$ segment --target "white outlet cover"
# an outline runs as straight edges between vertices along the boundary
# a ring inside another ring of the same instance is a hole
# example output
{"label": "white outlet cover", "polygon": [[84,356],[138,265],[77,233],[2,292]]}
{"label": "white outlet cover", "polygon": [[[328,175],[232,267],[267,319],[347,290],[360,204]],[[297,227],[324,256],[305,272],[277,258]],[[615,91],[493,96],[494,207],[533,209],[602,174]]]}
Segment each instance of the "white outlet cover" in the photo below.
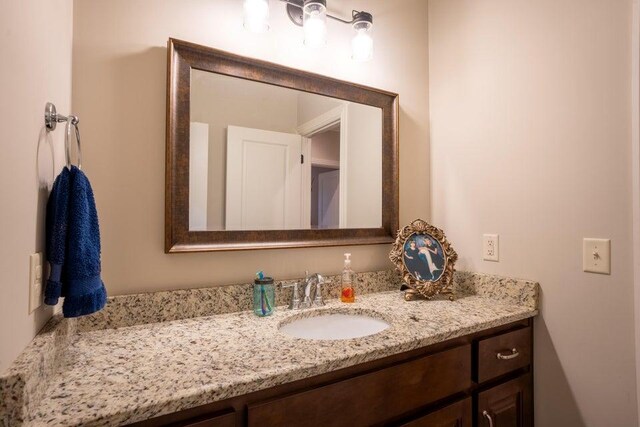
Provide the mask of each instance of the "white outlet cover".
{"label": "white outlet cover", "polygon": [[587,272],[603,274],[611,274],[611,243],[610,239],[583,238],[583,271]]}
{"label": "white outlet cover", "polygon": [[483,234],[483,260],[497,262],[499,261],[499,234]]}
{"label": "white outlet cover", "polygon": [[42,266],[43,254],[41,253],[30,254],[30,264],[29,287],[29,313],[31,313],[41,306],[43,302],[43,268]]}

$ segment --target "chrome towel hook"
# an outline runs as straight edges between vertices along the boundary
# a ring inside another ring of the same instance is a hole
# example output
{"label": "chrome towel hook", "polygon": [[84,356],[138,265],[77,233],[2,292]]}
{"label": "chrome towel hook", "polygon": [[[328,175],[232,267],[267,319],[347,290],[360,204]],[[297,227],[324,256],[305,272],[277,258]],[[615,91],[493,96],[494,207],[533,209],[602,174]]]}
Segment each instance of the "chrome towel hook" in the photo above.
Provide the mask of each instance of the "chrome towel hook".
{"label": "chrome towel hook", "polygon": [[69,140],[72,138],[71,131],[72,126],[75,130],[75,136],[77,144],[77,167],[81,170],[81,150],[79,129],[77,125],[79,121],[76,116],[69,116],[69,120],[68,120],[66,125],[65,142],[66,162],[67,168],[71,168],[71,158]]}
{"label": "chrome towel hook", "polygon": [[58,114],[55,106],[52,102],[47,102],[45,108],[45,126],[48,132],[55,130],[58,123],[66,122],[65,142],[66,162],[67,169],[71,167],[71,157],[69,140],[70,140],[72,131],[71,130],[72,126],[75,130],[75,134],[78,150],[78,163],[77,167],[81,170],[81,150],[80,137],[78,125],[79,121],[78,117],[73,115],[65,116]]}

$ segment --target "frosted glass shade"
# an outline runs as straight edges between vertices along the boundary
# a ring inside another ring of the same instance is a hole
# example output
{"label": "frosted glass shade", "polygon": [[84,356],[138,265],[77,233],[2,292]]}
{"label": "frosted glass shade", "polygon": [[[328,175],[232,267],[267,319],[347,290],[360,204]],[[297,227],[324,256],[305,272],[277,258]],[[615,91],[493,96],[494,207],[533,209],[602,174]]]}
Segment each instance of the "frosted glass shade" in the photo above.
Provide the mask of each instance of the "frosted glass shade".
{"label": "frosted glass shade", "polygon": [[370,34],[368,29],[361,29],[356,31],[356,34],[352,40],[352,59],[356,61],[362,62],[367,61],[371,59],[373,55],[373,40]]}
{"label": "frosted glass shade", "polygon": [[321,2],[309,2],[304,5],[303,12],[304,45],[311,48],[318,48],[324,46],[326,43],[326,6]]}

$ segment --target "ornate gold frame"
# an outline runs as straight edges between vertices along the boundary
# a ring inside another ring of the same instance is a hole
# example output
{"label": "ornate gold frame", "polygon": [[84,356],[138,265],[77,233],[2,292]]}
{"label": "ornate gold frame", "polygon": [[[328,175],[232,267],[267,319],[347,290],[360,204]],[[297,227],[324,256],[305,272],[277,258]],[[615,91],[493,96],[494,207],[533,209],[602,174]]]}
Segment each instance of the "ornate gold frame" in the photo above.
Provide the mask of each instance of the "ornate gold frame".
{"label": "ornate gold frame", "polygon": [[[402,275],[402,279],[406,287],[404,298],[408,301],[421,298],[430,299],[439,294],[448,295],[450,300],[454,301],[455,295],[452,286],[453,274],[455,270],[454,265],[458,256],[447,239],[443,231],[435,227],[420,219],[416,219],[407,226],[398,231],[397,237],[389,256],[390,259]],[[436,281],[419,281],[408,271],[403,260],[404,245],[407,239],[414,234],[425,234],[429,235],[439,242],[444,252],[445,264],[444,270],[441,276]]]}

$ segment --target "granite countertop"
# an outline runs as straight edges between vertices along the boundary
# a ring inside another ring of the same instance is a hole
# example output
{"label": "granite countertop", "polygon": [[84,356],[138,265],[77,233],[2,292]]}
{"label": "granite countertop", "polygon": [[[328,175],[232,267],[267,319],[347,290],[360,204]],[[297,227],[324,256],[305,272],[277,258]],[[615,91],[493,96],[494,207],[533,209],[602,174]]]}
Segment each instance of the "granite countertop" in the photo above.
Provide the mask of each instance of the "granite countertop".
{"label": "granite countertop", "polygon": [[[37,396],[22,413],[20,422],[11,421],[8,425],[55,425],[112,426],[134,422],[275,386],[403,352],[537,315],[538,283],[523,281],[508,283],[483,275],[485,281],[473,278],[474,293],[463,294],[455,301],[442,300],[405,302],[400,291],[388,291],[359,296],[355,304],[344,304],[334,299],[322,307],[293,312],[282,307],[269,317],[259,318],[249,311],[245,311],[121,327],[78,327],[65,334],[63,350],[58,349],[55,367],[48,375]],[[292,318],[318,315],[324,312],[366,313],[386,320],[392,326],[378,334],[349,340],[325,341],[296,339],[282,333],[277,328]]]}

